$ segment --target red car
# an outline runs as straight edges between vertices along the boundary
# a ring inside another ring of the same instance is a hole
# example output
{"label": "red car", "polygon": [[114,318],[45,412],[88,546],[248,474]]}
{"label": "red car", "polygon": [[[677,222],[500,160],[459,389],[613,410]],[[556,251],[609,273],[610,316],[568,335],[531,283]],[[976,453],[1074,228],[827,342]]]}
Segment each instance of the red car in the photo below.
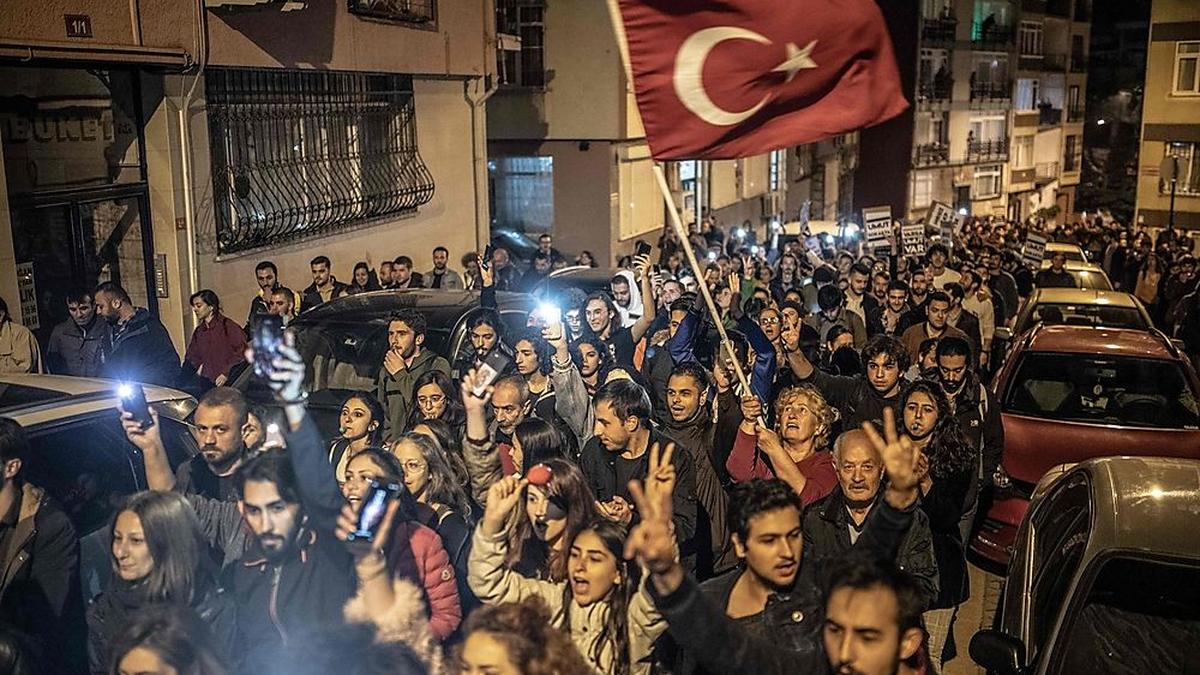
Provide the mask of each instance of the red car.
{"label": "red car", "polygon": [[1037,326],[1016,342],[995,381],[996,400],[1000,406],[1006,440],[1000,469],[996,472],[994,501],[970,544],[971,551],[999,565],[1007,566],[1018,526],[1025,514],[1034,487],[1050,468],[1098,457],[1121,455],[1200,458],[1200,380],[1188,361],[1165,336],[1156,331],[1068,326]]}

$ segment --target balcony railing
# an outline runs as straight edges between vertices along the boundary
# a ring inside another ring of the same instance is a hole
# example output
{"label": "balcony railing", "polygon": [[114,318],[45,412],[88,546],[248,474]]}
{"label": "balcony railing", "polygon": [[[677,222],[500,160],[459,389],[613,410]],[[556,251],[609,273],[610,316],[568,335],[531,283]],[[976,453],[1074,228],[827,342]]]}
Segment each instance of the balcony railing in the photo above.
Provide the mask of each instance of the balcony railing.
{"label": "balcony railing", "polygon": [[1052,181],[1058,179],[1059,175],[1059,164],[1056,160],[1051,162],[1043,162],[1035,164],[1035,182],[1044,184]]}
{"label": "balcony railing", "polygon": [[1043,66],[1044,55],[1040,54],[1020,54],[1018,58],[1018,68],[1022,70],[1041,71]]}
{"label": "balcony railing", "polygon": [[951,99],[953,87],[953,78],[935,78],[931,81],[923,81],[919,82],[918,91],[918,99],[921,101],[947,101]]}
{"label": "balcony railing", "polygon": [[996,140],[978,141],[969,141],[967,151],[967,161],[1001,159],[1007,156],[1009,143],[1006,139],[994,139]]}
{"label": "balcony railing", "polygon": [[1039,110],[1039,127],[1043,127],[1056,126],[1062,123],[1062,109],[1049,107],[1041,107]]}
{"label": "balcony railing", "polygon": [[1067,122],[1080,122],[1084,120],[1085,114],[1084,108],[1080,107],[1068,109],[1067,116]]}
{"label": "balcony railing", "polygon": [[954,17],[942,17],[934,19],[924,19],[922,25],[922,39],[927,45],[938,44],[953,43],[956,35],[957,21]]}
{"label": "balcony railing", "polygon": [[936,142],[932,143],[920,144],[915,147],[913,157],[913,164],[918,167],[949,163],[950,159],[949,150],[949,146],[947,142]]}
{"label": "balcony railing", "polygon": [[1070,61],[1070,71],[1074,73],[1085,73],[1088,69],[1088,60],[1086,55],[1080,54],[1072,54]]}
{"label": "balcony railing", "polygon": [[1012,44],[1015,38],[1015,32],[1012,27],[996,25],[994,26],[978,26],[973,29],[972,41],[978,47],[984,48],[1006,46]]}
{"label": "balcony railing", "polygon": [[1066,54],[1043,54],[1043,69],[1049,71],[1053,71],[1066,72],[1068,59]]}
{"label": "balcony railing", "polygon": [[1007,81],[999,82],[980,82],[972,83],[971,88],[971,101],[989,101],[1006,100],[1011,98],[1011,84]]}

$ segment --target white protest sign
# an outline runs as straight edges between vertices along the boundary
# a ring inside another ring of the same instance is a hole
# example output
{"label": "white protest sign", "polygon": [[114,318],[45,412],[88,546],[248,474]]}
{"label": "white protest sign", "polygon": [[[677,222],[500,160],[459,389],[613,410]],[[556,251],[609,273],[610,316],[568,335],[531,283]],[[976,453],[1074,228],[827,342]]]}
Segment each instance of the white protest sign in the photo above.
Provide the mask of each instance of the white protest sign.
{"label": "white protest sign", "polygon": [[1035,269],[1040,267],[1045,255],[1045,248],[1047,241],[1046,236],[1031,233],[1027,235],[1022,254],[1025,264]]}
{"label": "white protest sign", "polygon": [[890,206],[879,206],[862,209],[865,235],[865,244],[868,249],[875,250],[891,247],[892,222]]}
{"label": "white protest sign", "polygon": [[927,242],[926,240],[925,227],[922,223],[903,225],[901,228],[902,252],[903,256],[925,256]]}
{"label": "white protest sign", "polygon": [[927,218],[928,224],[936,228],[941,234],[943,242],[950,248],[953,244],[953,235],[957,233],[961,227],[964,217],[956,213],[950,205],[935,201],[931,206]]}

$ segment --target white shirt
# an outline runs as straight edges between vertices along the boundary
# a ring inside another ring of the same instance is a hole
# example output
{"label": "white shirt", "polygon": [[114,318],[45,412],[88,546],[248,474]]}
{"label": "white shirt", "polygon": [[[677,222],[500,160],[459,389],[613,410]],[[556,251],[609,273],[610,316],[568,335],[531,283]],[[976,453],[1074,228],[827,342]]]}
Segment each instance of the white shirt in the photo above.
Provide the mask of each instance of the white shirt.
{"label": "white shirt", "polygon": [[943,291],[947,283],[956,283],[961,281],[961,275],[956,271],[946,266],[940,275],[934,277],[930,280],[933,287]]}
{"label": "white shirt", "polygon": [[994,336],[995,326],[994,306],[990,298],[981,301],[977,299],[977,293],[963,299],[962,308],[974,315],[979,320],[982,345],[985,349],[990,347]]}

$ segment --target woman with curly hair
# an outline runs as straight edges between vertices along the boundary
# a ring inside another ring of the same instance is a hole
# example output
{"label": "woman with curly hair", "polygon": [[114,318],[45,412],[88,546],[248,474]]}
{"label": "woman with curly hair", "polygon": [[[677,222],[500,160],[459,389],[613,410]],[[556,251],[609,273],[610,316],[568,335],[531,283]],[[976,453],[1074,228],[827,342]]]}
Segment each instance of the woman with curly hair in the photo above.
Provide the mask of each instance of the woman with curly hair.
{"label": "woman with curly hair", "polygon": [[781,478],[800,496],[805,507],[829,495],[838,484],[833,458],[827,447],[831,427],[834,421],[834,411],[819,391],[807,384],[783,390],[776,399],[776,430],[764,428],[758,421],[766,415],[761,402],[754,395],[742,399],[743,418],[726,464],[730,477],[737,483],[759,478]]}
{"label": "woman with curly hair", "polygon": [[975,470],[974,453],[950,409],[949,403],[938,384],[927,380],[919,380],[910,384],[902,394],[903,432],[921,451],[919,471],[923,475],[920,485],[920,507],[928,516],[939,575],[939,593],[924,616],[929,638],[929,654],[939,673],[941,669],[943,650],[950,635],[958,605],[969,597],[969,583],[959,523],[967,506],[967,500]]}
{"label": "woman with curly hair", "polygon": [[463,675],[590,675],[591,671],[566,634],[550,624],[550,610],[540,599],[532,597],[520,602],[506,603],[483,608],[472,614],[467,624],[466,638],[459,652],[458,661]]}

